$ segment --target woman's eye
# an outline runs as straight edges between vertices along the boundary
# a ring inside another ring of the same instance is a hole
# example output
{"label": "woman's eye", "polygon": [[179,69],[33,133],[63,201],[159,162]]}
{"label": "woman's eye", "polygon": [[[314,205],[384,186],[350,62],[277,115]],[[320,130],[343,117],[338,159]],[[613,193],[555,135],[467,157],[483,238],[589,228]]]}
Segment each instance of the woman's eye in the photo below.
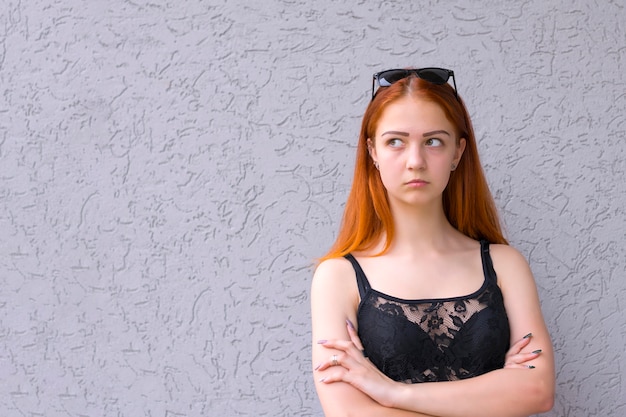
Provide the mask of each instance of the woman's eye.
{"label": "woman's eye", "polygon": [[443,144],[443,142],[439,139],[435,138],[431,138],[426,141],[426,145],[430,147],[435,147],[442,146]]}
{"label": "woman's eye", "polygon": [[402,141],[399,139],[390,139],[387,143],[389,146],[394,147],[398,147],[402,145]]}

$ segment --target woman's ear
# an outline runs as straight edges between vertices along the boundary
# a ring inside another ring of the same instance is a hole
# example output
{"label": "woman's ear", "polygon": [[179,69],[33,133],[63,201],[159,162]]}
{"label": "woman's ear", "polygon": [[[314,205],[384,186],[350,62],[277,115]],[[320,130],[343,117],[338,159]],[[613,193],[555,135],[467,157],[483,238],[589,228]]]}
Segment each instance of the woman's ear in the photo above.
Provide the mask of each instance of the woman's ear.
{"label": "woman's ear", "polygon": [[465,138],[461,138],[458,143],[455,153],[453,164],[456,167],[459,163],[466,147],[466,140]]}
{"label": "woman's ear", "polygon": [[376,150],[373,142],[369,137],[367,140],[367,146],[369,154],[373,161],[376,162]]}

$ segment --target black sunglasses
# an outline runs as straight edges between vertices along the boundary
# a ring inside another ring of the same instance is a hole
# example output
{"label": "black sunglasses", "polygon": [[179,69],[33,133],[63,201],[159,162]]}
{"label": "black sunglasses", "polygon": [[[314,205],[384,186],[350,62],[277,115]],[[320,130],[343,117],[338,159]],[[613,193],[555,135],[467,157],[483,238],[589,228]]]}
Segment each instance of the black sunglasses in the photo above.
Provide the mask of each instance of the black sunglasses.
{"label": "black sunglasses", "polygon": [[396,82],[413,74],[420,78],[425,80],[433,84],[440,85],[446,84],[451,76],[453,83],[455,97],[458,99],[456,84],[453,71],[448,69],[438,68],[422,68],[418,69],[392,69],[379,72],[373,75],[372,92],[372,101],[377,91],[376,84],[377,82],[379,87],[388,87]]}

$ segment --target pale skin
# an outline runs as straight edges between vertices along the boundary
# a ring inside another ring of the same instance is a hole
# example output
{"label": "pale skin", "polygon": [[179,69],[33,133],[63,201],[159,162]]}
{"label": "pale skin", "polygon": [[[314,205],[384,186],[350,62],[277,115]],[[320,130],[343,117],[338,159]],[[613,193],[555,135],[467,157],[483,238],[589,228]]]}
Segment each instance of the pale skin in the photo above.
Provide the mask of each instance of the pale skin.
{"label": "pale skin", "polygon": [[[511,347],[505,358],[505,367],[474,378],[459,381],[411,384],[395,382],[380,372],[361,352],[362,346],[355,329],[359,297],[354,271],[350,263],[343,258],[324,261],[317,267],[313,280],[311,294],[313,345],[312,352],[316,389],[326,416],[393,416],[488,417],[526,416],[550,410],[554,396],[554,364],[552,344],[542,315],[534,279],[527,262],[514,248],[504,245],[490,245],[490,252],[504,299],[511,331]],[[480,287],[484,279],[478,243],[455,230],[444,216],[441,197],[453,169],[462,159],[466,139],[460,138],[437,104],[405,96],[389,105],[379,121],[375,136],[368,141],[372,161],[378,163],[381,179],[387,191],[397,233],[389,249],[383,256],[375,256],[382,248],[384,241],[369,251],[355,254],[374,289],[404,299],[446,298],[470,294]],[[334,354],[339,365],[331,364]]]}

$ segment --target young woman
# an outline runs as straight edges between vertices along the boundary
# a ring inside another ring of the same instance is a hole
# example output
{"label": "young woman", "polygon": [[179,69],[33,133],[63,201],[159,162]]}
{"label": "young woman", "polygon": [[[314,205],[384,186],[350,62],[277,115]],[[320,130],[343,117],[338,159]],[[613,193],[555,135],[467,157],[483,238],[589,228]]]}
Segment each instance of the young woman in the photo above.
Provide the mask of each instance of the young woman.
{"label": "young woman", "polygon": [[[392,416],[488,417],[527,416],[552,409],[555,380],[552,344],[542,316],[535,283],[528,263],[503,237],[495,207],[480,164],[473,130],[466,107],[457,93],[453,71],[437,68],[388,70],[374,75],[371,101],[364,115],[357,151],[355,174],[337,241],[315,270],[311,293],[314,374],[317,392],[326,416]],[[451,76],[454,88],[448,82]]]}

